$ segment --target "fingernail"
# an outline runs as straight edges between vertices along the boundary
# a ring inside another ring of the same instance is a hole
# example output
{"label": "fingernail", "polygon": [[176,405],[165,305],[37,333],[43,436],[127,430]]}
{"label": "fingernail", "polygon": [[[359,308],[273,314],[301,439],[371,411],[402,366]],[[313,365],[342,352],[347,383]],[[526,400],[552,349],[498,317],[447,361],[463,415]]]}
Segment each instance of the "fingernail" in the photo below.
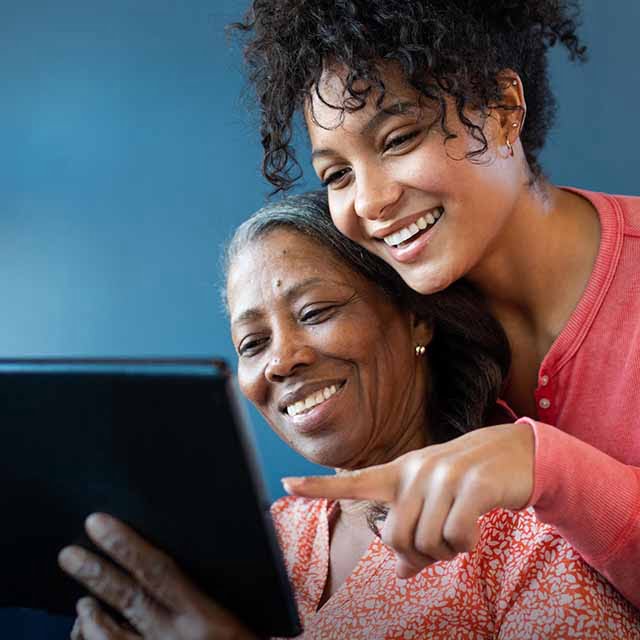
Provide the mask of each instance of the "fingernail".
{"label": "fingernail", "polygon": [[58,558],[60,566],[66,570],[74,573],[82,567],[86,557],[83,551],[76,547],[65,547],[59,554]]}
{"label": "fingernail", "polygon": [[300,485],[302,478],[294,477],[288,477],[280,479],[284,488],[287,493],[291,493],[295,491],[296,485]]}
{"label": "fingernail", "polygon": [[98,513],[92,513],[86,520],[86,528],[89,533],[97,537],[101,537],[106,534],[109,529],[111,520],[106,514]]}
{"label": "fingernail", "polygon": [[92,613],[91,612],[95,609],[96,605],[95,601],[89,597],[85,597],[78,600],[76,606],[76,610],[79,615]]}
{"label": "fingernail", "polygon": [[58,560],[60,566],[69,573],[73,574],[77,577],[86,578],[92,578],[99,577],[101,573],[101,565],[97,562],[85,551],[79,547],[66,547],[59,553]]}

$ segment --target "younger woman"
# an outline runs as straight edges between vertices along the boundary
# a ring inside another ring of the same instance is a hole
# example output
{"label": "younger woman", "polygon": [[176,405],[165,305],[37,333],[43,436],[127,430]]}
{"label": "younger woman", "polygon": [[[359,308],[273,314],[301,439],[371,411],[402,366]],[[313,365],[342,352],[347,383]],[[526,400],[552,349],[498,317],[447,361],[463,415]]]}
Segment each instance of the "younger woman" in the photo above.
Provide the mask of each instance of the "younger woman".
{"label": "younger woman", "polygon": [[[389,263],[414,290],[429,295],[464,277],[480,288],[508,335],[514,358],[502,395],[519,418],[515,425],[486,428],[477,447],[463,451],[451,446],[440,453],[438,466],[427,449],[392,540],[400,557],[410,560],[404,576],[455,551],[470,549],[477,537],[476,517],[494,507],[521,508],[532,505],[540,519],[553,525],[582,555],[636,605],[640,606],[640,351],[640,199],[555,187],[544,178],[538,157],[552,121],[554,105],[547,74],[547,51],[554,45],[564,46],[572,58],[583,59],[585,51],[576,34],[576,3],[560,0],[254,0],[242,29],[250,35],[245,54],[261,105],[265,174],[278,189],[292,183],[292,123],[296,111],[304,115],[311,143],[314,170],[327,186],[333,221],[345,234]],[[397,481],[383,469],[362,485],[348,478],[288,482],[290,491],[310,496],[379,498],[397,494]],[[422,521],[431,522],[438,535],[424,534]],[[625,122],[614,132],[623,139]]]}

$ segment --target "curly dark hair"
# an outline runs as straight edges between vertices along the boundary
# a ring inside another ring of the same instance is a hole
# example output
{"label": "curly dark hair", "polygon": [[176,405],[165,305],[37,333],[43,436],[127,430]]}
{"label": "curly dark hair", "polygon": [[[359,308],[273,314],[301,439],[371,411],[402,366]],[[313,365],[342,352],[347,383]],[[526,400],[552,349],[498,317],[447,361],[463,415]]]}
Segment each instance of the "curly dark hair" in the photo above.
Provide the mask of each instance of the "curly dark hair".
{"label": "curly dark hair", "polygon": [[346,81],[347,101],[340,108],[351,112],[364,107],[371,91],[378,90],[382,102],[385,87],[380,72],[380,63],[397,63],[408,83],[434,105],[446,141],[455,136],[446,127],[447,97],[452,98],[459,118],[479,146],[466,155],[471,159],[480,158],[489,146],[482,127],[468,118],[464,109],[470,107],[484,113],[492,106],[499,107],[502,94],[501,71],[512,70],[521,77],[527,101],[527,117],[521,139],[533,181],[543,174],[537,158],[555,115],[555,101],[549,86],[547,51],[559,42],[566,47],[572,60],[586,59],[586,50],[576,34],[580,11],[576,1],[550,0],[337,0],[254,0],[243,21],[229,26],[246,38],[244,52],[251,83],[255,86],[261,109],[261,133],[263,149],[263,173],[278,191],[288,189],[302,173],[292,144],[294,115],[302,108],[328,65],[337,65],[348,70]]}

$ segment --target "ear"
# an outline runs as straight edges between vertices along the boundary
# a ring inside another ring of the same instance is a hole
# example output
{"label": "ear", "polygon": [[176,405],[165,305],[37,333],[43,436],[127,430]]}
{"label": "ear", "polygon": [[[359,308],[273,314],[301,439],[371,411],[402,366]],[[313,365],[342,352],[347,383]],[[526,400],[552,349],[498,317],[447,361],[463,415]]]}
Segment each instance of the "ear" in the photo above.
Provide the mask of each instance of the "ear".
{"label": "ear", "polygon": [[431,321],[419,317],[412,313],[412,336],[414,345],[419,345],[428,346],[433,338],[433,326]]}
{"label": "ear", "polygon": [[519,75],[511,69],[505,69],[499,73],[497,80],[501,91],[501,97],[496,105],[492,105],[492,115],[498,121],[501,132],[501,138],[500,143],[506,145],[509,150],[516,144],[524,125],[527,110],[522,81]]}

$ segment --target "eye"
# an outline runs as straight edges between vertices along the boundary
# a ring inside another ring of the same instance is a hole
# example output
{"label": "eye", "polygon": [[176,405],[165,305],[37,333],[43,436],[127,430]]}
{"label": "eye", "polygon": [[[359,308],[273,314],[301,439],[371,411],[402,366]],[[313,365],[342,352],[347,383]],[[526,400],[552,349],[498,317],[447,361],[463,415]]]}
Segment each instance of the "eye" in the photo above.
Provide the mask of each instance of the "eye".
{"label": "eye", "polygon": [[320,323],[330,318],[333,314],[336,308],[335,305],[307,305],[301,310],[300,317],[300,321],[309,324],[313,324]]}
{"label": "eye", "polygon": [[336,186],[342,185],[343,179],[351,170],[351,169],[347,167],[333,172],[328,172],[323,181],[322,182],[322,187],[327,187],[331,185]]}
{"label": "eye", "polygon": [[408,146],[407,143],[415,139],[419,135],[420,130],[414,131],[399,135],[391,138],[386,141],[383,148],[384,152],[391,150],[401,148],[406,145]]}
{"label": "eye", "polygon": [[259,353],[266,344],[269,338],[266,336],[258,337],[260,336],[250,336],[243,339],[237,348],[238,354],[242,357],[249,357],[258,353]]}

